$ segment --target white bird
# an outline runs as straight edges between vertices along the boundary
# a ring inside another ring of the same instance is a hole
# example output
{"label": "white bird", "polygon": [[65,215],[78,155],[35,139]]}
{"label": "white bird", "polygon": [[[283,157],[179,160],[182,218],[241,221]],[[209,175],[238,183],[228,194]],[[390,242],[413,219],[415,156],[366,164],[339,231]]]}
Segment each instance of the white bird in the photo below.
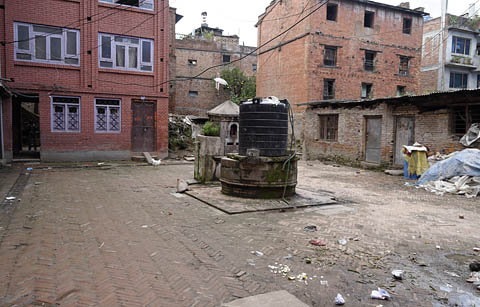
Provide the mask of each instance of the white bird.
{"label": "white bird", "polygon": [[228,86],[228,82],[225,80],[221,78],[218,77],[213,79],[216,83],[216,88],[218,92],[219,89],[219,85],[221,84],[225,86]]}
{"label": "white bird", "polygon": [[162,160],[161,162],[161,159],[159,159],[157,160],[152,158],[152,164],[153,166],[157,166],[161,164]]}

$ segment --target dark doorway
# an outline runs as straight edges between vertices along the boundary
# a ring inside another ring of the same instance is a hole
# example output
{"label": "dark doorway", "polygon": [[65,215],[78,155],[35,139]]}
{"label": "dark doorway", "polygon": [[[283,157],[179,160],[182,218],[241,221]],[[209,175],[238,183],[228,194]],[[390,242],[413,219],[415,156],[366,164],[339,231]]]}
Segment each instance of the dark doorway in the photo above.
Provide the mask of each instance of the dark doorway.
{"label": "dark doorway", "polygon": [[156,103],[151,101],[132,101],[132,113],[133,117],[132,132],[132,152],[154,152],[156,148],[156,123],[155,119],[156,107]]}
{"label": "dark doorway", "polygon": [[39,98],[32,94],[29,94],[24,96],[17,96],[12,98],[12,117],[13,139],[13,155],[14,159],[36,159],[40,157],[40,131],[39,108]]}

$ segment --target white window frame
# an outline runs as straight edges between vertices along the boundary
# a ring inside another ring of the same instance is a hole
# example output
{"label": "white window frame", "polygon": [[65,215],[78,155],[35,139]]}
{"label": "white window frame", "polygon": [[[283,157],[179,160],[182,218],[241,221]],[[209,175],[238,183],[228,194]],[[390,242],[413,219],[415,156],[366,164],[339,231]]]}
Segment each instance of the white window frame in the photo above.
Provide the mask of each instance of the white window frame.
{"label": "white window frame", "polygon": [[[135,71],[149,73],[153,73],[154,69],[154,41],[150,39],[120,35],[109,34],[105,33],[99,33],[98,38],[98,64],[99,68],[104,69],[111,69]],[[125,46],[125,67],[119,66],[116,65],[116,55],[116,46]],[[130,68],[129,65],[128,47],[137,47],[137,68]],[[103,44],[102,43],[102,37],[109,37],[111,42],[110,51],[111,58],[106,58],[102,57]],[[143,45],[144,41],[150,43],[150,62],[143,62]],[[124,42],[119,42],[115,41],[115,37],[125,37],[131,39],[138,39],[139,42],[138,45],[136,44]],[[101,62],[108,62],[112,63],[112,67],[101,66]],[[141,67],[144,66],[151,66],[152,70],[142,70]]]}
{"label": "white window frame", "polygon": [[[117,134],[121,133],[122,129],[122,115],[121,117],[122,109],[122,103],[121,99],[113,98],[95,98],[94,114],[95,118],[94,123],[94,129],[95,133],[117,133]],[[97,107],[101,106],[106,108],[106,117],[107,119],[106,130],[97,130]],[[114,108],[118,109],[119,121],[119,130],[111,130],[109,122],[110,112],[110,108]],[[98,99],[99,100],[114,100],[119,102],[118,106],[113,106],[101,104],[97,104]]]}
{"label": "white window frame", "polygon": [[[14,22],[14,57],[15,61],[32,62],[52,64],[74,66],[80,66],[80,30],[62,28],[56,27],[32,24],[18,22]],[[37,59],[35,56],[35,35],[46,36],[46,59]],[[18,26],[24,26],[28,27],[29,33],[29,38],[28,42],[29,46],[29,50],[20,49],[19,46]],[[51,38],[59,38],[61,41],[61,60],[51,60],[51,52],[50,48],[51,44]],[[67,36],[69,32],[76,33],[76,49],[75,54],[67,54]],[[38,26],[61,30],[63,34],[54,34],[42,32],[34,32],[34,26]],[[17,58],[17,53],[27,54],[31,55],[31,59],[23,59]],[[64,62],[68,58],[76,59],[79,62],[75,64]]]}
{"label": "white window frame", "polygon": [[154,10],[155,2],[155,0],[139,0],[139,3],[146,4],[144,3],[149,3],[151,4],[151,8],[143,7],[139,6],[135,6],[124,4],[118,4],[117,1],[119,0],[99,0],[99,2],[106,3],[114,4],[116,5],[130,7],[146,10],[150,10],[150,11]]}
{"label": "white window frame", "polygon": [[[80,133],[81,131],[81,97],[75,96],[66,96],[54,95],[56,96],[51,96],[51,101],[50,105],[51,109],[51,116],[50,120],[51,124],[51,132],[54,133]],[[64,120],[65,126],[64,130],[58,130],[54,129],[54,116],[55,112],[54,109],[55,105],[61,105],[65,108],[64,115]],[[71,106],[77,106],[78,108],[78,130],[70,130],[68,127],[68,107]],[[69,98],[73,98],[78,99],[78,104],[74,103],[54,102],[54,97]]]}

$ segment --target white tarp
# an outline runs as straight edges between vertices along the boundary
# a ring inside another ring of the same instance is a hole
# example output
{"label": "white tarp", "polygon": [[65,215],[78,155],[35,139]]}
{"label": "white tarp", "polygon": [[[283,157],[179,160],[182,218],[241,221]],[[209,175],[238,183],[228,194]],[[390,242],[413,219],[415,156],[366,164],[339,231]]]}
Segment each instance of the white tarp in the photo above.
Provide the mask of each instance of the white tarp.
{"label": "white tarp", "polygon": [[466,149],[445,160],[439,162],[432,166],[423,174],[416,184],[418,187],[422,187],[437,194],[442,195],[445,193],[453,193],[465,195],[468,197],[477,197],[480,193],[480,150],[476,149]]}

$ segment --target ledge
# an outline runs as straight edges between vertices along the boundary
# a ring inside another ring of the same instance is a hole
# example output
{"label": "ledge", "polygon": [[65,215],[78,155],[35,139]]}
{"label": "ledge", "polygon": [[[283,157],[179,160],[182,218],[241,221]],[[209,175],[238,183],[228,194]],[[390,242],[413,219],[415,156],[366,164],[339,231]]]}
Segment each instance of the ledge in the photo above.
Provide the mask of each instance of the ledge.
{"label": "ledge", "polygon": [[148,76],[152,77],[156,75],[155,74],[154,72],[134,71],[129,70],[113,69],[103,68],[99,68],[98,71],[99,73],[103,73],[122,74],[132,75],[143,76]]}
{"label": "ledge", "polygon": [[80,71],[81,70],[81,66],[61,65],[62,64],[48,63],[44,63],[29,61],[22,61],[14,60],[14,66],[20,66],[35,67],[39,67],[55,69],[63,69]]}

